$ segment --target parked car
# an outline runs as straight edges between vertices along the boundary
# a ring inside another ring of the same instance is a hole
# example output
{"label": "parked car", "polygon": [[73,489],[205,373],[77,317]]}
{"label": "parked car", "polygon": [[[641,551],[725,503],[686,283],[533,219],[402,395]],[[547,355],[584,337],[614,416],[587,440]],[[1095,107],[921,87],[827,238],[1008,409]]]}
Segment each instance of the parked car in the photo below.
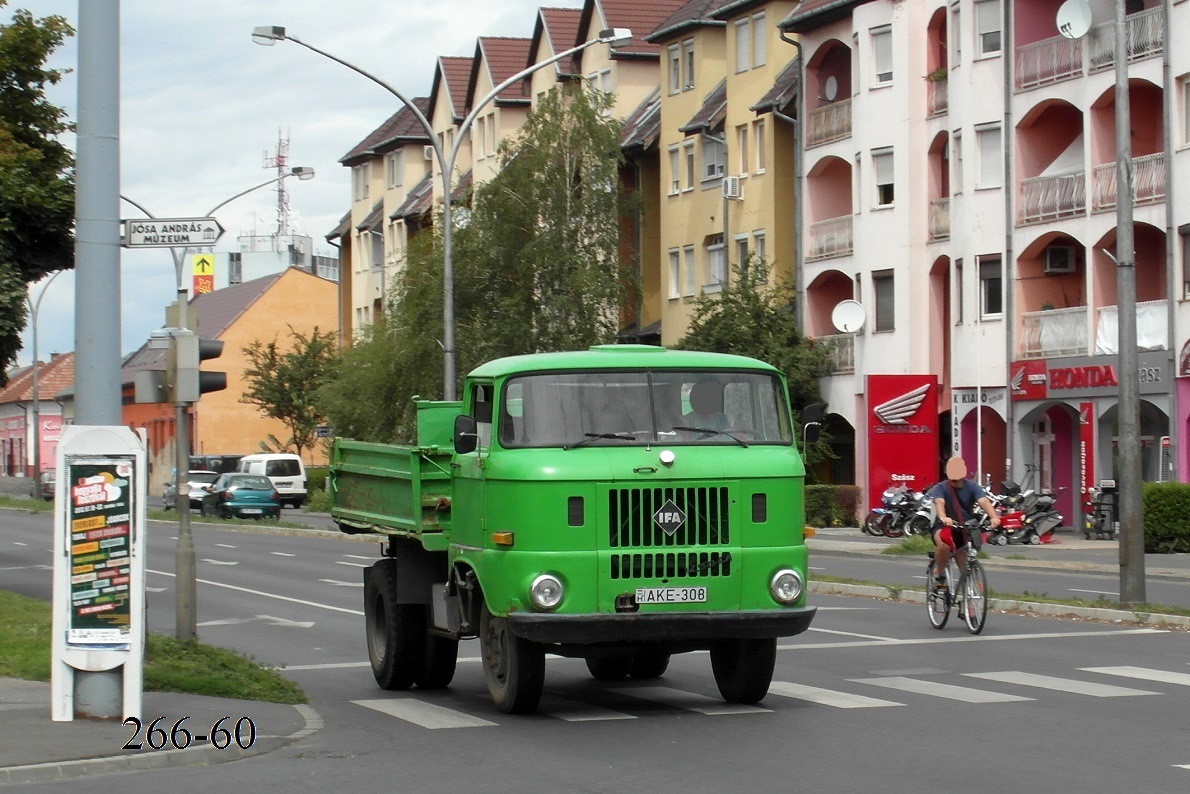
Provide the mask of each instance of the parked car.
{"label": "parked car", "polygon": [[53,501],[55,497],[56,487],[56,472],[53,468],[48,470],[43,471],[40,477],[40,495],[46,501]]}
{"label": "parked car", "polygon": [[204,454],[202,455],[191,455],[189,465],[191,469],[213,471],[221,474],[238,471],[238,464],[243,455],[219,454]]}
{"label": "parked car", "polygon": [[266,476],[240,473],[226,473],[221,475],[211,484],[205,487],[199,510],[202,515],[213,515],[223,518],[235,517],[242,518],[279,518],[281,510],[280,494]]}
{"label": "parked car", "polygon": [[[220,476],[218,472],[206,470],[190,470],[186,476],[186,487],[189,493],[190,507],[195,510],[200,506],[205,493],[204,487],[211,484]],[[174,482],[166,482],[163,486],[162,506],[164,510],[173,509],[176,505],[178,488]]]}
{"label": "parked car", "polygon": [[286,453],[259,453],[245,456],[239,460],[238,472],[267,476],[280,495],[281,502],[299,509],[306,502],[307,496],[306,474],[304,464],[299,455]]}

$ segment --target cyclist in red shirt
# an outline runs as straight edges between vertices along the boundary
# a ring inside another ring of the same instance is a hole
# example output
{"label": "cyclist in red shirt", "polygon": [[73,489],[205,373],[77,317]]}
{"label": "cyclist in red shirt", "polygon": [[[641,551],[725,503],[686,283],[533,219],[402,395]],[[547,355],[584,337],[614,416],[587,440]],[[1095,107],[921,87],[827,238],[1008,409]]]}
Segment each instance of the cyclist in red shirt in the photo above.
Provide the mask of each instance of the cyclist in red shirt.
{"label": "cyclist in red shirt", "polygon": [[[933,498],[937,516],[933,537],[935,545],[935,571],[940,572],[944,571],[953,552],[960,570],[965,564],[965,552],[958,552],[967,544],[967,532],[964,523],[975,518],[975,505],[979,506],[988,516],[992,527],[999,526],[1000,520],[991,500],[979,484],[966,478],[967,466],[963,458],[956,456],[948,460],[946,466],[946,479],[938,483],[928,491],[927,496]],[[945,576],[936,576],[934,584],[935,589],[946,589]]]}

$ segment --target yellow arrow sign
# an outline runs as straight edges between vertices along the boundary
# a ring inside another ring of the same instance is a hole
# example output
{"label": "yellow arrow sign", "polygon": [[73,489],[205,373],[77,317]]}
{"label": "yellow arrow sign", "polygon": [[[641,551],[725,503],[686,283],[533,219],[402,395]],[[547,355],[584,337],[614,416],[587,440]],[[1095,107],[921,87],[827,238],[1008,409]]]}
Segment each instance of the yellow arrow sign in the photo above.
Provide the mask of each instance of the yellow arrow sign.
{"label": "yellow arrow sign", "polygon": [[200,275],[213,275],[215,266],[215,262],[213,254],[197,254],[192,256],[192,274],[197,276]]}

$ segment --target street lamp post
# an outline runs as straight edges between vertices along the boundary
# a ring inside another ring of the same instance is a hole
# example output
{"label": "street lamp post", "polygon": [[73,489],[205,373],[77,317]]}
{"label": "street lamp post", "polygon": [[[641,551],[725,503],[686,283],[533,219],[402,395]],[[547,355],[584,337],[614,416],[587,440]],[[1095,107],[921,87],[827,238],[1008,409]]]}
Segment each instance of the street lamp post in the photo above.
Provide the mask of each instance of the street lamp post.
{"label": "street lamp post", "polygon": [[631,30],[620,28],[603,30],[597,37],[534,64],[506,79],[473,105],[470,113],[459,126],[449,153],[445,153],[430,122],[422,111],[392,85],[347,61],[299,39],[280,26],[259,26],[252,31],[253,42],[270,47],[276,42],[288,40],[340,64],[370,80],[391,93],[411,111],[429,137],[441,172],[443,205],[442,226],[443,269],[443,296],[444,400],[456,400],[456,365],[453,266],[452,177],[457,155],[466,133],[483,108],[505,89],[540,69],[573,55],[597,43],[615,44],[632,38]]}
{"label": "street lamp post", "polygon": [[41,470],[40,439],[40,410],[39,371],[40,367],[37,336],[38,314],[41,301],[54,279],[64,271],[59,270],[50,275],[34,302],[27,294],[26,301],[30,312],[32,359],[32,449],[33,471],[31,490],[31,496],[35,499],[39,498]]}
{"label": "street lamp post", "polygon": [[[176,627],[176,639],[189,641],[197,638],[196,573],[195,552],[190,524],[189,488],[185,487],[189,465],[190,430],[186,401],[175,402],[175,466],[176,506],[179,530],[175,555]],[[192,324],[185,288],[182,281],[182,267],[186,248],[169,247],[175,263],[177,326],[187,330]],[[263,182],[240,192],[219,203],[206,213],[207,218],[227,204],[247,194],[283,180],[289,176],[296,176],[303,181],[314,177],[314,171],[311,167],[293,167],[290,172]],[[125,196],[120,197],[152,219],[156,216],[140,204]]]}

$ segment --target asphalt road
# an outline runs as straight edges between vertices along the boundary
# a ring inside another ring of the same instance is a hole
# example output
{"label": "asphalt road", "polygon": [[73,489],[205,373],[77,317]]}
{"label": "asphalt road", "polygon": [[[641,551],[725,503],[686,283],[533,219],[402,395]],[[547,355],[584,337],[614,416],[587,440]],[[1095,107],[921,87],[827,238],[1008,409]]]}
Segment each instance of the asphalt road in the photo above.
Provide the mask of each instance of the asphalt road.
{"label": "asphalt road", "polygon": [[[841,596],[814,596],[821,612],[807,634],[781,642],[773,688],[759,706],[727,706],[719,699],[706,653],[679,655],[661,680],[610,684],[592,681],[581,660],[549,658],[542,710],[528,718],[502,715],[488,701],[473,641],[461,644],[459,670],[449,690],[389,692],[376,688],[366,663],[361,613],[361,568],[377,555],[377,545],[344,539],[197,528],[199,636],[276,665],[305,688],[325,722],[323,730],[294,746],[246,761],[200,768],[145,771],[110,780],[129,792],[201,788],[294,792],[320,786],[426,792],[646,791],[655,792],[926,790],[945,787],[973,791],[1165,792],[1190,790],[1190,746],[1185,741],[1190,703],[1190,633],[992,613],[983,636],[973,637],[953,622],[943,631],[932,630],[920,605]],[[46,598],[49,594],[49,517],[0,510],[0,587]],[[149,532],[149,619],[153,630],[173,630],[172,524],[153,522]],[[77,792],[78,782],[40,788]]]}

